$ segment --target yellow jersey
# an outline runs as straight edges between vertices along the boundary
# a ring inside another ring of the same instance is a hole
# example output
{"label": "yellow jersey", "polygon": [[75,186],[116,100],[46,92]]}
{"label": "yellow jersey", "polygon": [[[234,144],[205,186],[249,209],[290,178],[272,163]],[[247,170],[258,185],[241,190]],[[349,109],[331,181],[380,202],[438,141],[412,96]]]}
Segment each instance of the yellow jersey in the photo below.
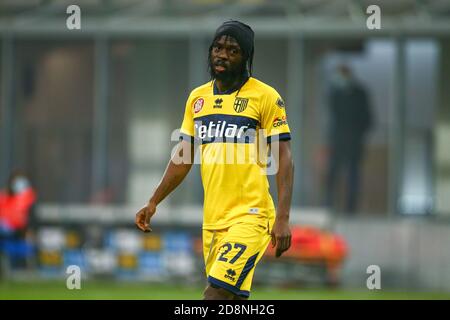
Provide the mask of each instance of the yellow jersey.
{"label": "yellow jersey", "polygon": [[180,131],[180,138],[199,145],[202,181],[204,190],[204,198],[203,229],[212,230],[225,229],[237,222],[251,221],[266,226],[275,216],[275,208],[269,192],[269,185],[266,172],[268,158],[266,144],[276,140],[290,140],[290,133],[283,100],[275,89],[250,76],[241,87],[232,92],[219,94],[213,80],[193,90],[187,100],[183,122]]}

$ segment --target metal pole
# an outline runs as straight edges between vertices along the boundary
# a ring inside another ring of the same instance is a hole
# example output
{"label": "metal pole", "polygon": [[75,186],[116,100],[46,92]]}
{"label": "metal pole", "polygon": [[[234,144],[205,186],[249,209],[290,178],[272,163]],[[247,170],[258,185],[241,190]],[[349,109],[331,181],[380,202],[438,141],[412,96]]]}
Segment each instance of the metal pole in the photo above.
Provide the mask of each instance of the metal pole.
{"label": "metal pole", "polygon": [[292,136],[291,147],[295,166],[294,177],[294,183],[292,203],[293,206],[298,206],[307,202],[306,193],[301,191],[304,190],[304,180],[302,177],[305,160],[304,153],[305,146],[302,137],[304,137],[303,130],[304,100],[305,102],[304,91],[304,76],[305,68],[304,39],[296,35],[290,35],[288,39],[287,75],[287,106],[288,120]]}
{"label": "metal pole", "polygon": [[389,214],[392,216],[400,212],[400,206],[401,188],[403,180],[404,146],[405,137],[406,111],[405,80],[406,72],[405,49],[405,42],[403,38],[396,38],[396,54],[394,76],[394,107],[391,113],[390,129],[389,170]]}
{"label": "metal pole", "polygon": [[[207,68],[208,44],[207,39],[202,36],[191,36],[189,39],[189,62],[188,91],[186,97],[195,88],[208,81]],[[199,166],[195,165],[193,169],[194,174],[188,175],[187,179],[192,188],[189,188],[190,196],[189,194],[188,199],[198,205],[202,205],[203,194],[195,191],[196,190],[202,190],[202,184]]]}
{"label": "metal pole", "polygon": [[95,54],[94,93],[94,109],[93,132],[93,155],[92,178],[92,193],[100,191],[107,187],[107,172],[108,158],[107,154],[108,148],[108,120],[109,110],[108,106],[109,102],[109,45],[107,38],[101,37],[95,40]]}
{"label": "metal pole", "polygon": [[0,130],[0,150],[1,154],[0,161],[0,182],[2,186],[6,184],[6,181],[12,169],[13,153],[14,107],[14,90],[13,88],[15,79],[14,74],[14,65],[15,61],[14,56],[14,42],[12,36],[4,36],[2,43],[1,72],[1,102],[0,117],[1,123]]}

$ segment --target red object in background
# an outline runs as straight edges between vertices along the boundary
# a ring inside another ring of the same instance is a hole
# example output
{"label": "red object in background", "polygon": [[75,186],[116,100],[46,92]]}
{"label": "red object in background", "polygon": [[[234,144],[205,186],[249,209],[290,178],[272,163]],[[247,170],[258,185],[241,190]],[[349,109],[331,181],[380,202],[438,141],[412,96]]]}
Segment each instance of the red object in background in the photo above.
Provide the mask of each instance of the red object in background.
{"label": "red object in background", "polygon": [[[291,242],[291,246],[279,259],[285,259],[296,260],[300,263],[308,263],[325,264],[328,275],[328,279],[331,284],[338,282],[338,274],[341,266],[348,254],[348,247],[346,241],[340,236],[328,231],[324,231],[314,227],[308,226],[292,226],[291,231],[292,237]],[[265,253],[266,257],[275,258],[275,250],[270,243]]]}
{"label": "red object in background", "polygon": [[17,194],[10,194],[6,192],[0,192],[0,223],[9,228],[13,231],[17,231],[26,227],[28,223],[28,219],[32,205],[36,202],[36,195],[33,189],[29,187],[22,192]]}

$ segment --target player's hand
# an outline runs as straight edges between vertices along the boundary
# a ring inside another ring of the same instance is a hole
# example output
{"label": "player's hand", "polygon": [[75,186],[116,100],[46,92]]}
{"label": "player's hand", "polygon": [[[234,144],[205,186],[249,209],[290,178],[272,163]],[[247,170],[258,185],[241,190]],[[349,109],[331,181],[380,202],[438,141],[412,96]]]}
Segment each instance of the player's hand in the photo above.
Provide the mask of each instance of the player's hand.
{"label": "player's hand", "polygon": [[136,225],[141,231],[146,232],[151,232],[152,230],[150,227],[150,221],[151,217],[155,214],[156,210],[156,205],[152,203],[149,203],[137,212],[135,221]]}
{"label": "player's hand", "polygon": [[291,234],[288,221],[289,220],[277,217],[271,232],[272,241],[272,247],[276,247],[276,253],[275,255],[277,258],[281,256],[283,252],[287,251],[291,245]]}

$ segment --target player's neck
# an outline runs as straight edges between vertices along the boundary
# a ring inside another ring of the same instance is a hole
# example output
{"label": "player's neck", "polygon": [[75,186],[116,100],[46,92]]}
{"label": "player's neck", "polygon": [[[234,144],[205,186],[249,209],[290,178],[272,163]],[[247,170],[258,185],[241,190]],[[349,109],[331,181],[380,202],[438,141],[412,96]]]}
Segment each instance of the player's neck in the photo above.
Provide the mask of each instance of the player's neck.
{"label": "player's neck", "polygon": [[235,88],[236,90],[242,85],[245,80],[246,82],[247,77],[238,77],[230,81],[217,80],[216,78],[215,83],[215,84],[219,92],[228,92],[232,89]]}

